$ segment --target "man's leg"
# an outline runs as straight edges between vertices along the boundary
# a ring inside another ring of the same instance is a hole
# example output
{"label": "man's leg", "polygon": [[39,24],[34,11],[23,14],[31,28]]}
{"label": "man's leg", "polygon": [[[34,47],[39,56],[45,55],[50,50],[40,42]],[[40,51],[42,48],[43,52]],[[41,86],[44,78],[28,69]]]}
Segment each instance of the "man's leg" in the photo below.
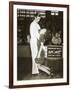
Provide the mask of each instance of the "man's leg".
{"label": "man's leg", "polygon": [[39,71],[37,63],[36,64],[35,59],[32,59],[32,74],[39,74]]}

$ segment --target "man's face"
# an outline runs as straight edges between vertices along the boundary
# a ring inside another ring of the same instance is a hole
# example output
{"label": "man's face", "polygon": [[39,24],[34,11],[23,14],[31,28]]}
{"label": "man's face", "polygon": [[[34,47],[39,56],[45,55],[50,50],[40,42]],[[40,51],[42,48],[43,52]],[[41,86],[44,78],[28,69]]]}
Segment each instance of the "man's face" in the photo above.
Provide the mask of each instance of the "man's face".
{"label": "man's face", "polygon": [[36,18],[36,19],[37,24],[40,20],[40,17],[38,15]]}
{"label": "man's face", "polygon": [[58,33],[56,33],[56,37],[60,37],[60,34]]}

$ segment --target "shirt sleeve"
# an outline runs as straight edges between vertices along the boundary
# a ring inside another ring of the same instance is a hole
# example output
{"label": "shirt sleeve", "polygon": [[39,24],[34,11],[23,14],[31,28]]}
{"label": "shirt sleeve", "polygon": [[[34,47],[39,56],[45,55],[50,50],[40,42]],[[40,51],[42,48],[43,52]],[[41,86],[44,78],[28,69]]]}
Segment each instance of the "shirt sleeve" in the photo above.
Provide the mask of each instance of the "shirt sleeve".
{"label": "shirt sleeve", "polygon": [[39,31],[40,27],[37,23],[37,25],[35,24],[31,24],[30,27],[30,34],[32,38],[37,38],[38,40],[40,36]]}

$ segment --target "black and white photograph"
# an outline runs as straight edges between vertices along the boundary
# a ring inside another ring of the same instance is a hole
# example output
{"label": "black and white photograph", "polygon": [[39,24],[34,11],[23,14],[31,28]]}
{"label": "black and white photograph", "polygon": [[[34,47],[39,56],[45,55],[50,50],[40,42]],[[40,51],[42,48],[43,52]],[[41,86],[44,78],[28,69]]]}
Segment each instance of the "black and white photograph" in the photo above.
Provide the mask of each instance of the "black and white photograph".
{"label": "black and white photograph", "polygon": [[45,11],[29,10],[17,9],[17,56],[18,64],[17,69],[18,67],[17,78],[18,80],[25,79],[40,79],[57,78],[62,78],[63,76],[63,59],[62,55],[63,41],[63,12],[61,11]]}
{"label": "black and white photograph", "polygon": [[10,73],[9,71],[10,79],[9,77],[10,88],[15,87],[21,86],[25,87],[36,86],[43,86],[58,85],[65,84],[65,85],[69,83],[69,62],[69,40],[69,28],[68,23],[69,25],[68,13],[69,13],[68,9],[69,9],[68,5],[64,5],[48,4],[31,3],[19,2],[10,2],[10,9],[9,11],[10,15],[9,14],[10,22],[10,38],[10,56],[9,54],[10,62],[9,61],[10,69]]}

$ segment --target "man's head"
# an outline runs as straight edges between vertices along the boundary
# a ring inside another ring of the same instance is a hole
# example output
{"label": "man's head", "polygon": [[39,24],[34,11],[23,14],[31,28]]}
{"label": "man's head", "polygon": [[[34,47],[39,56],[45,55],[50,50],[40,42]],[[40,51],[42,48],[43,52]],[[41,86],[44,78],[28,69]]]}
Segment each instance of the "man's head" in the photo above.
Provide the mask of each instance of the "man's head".
{"label": "man's head", "polygon": [[41,17],[39,13],[38,12],[35,16],[35,21],[38,23],[40,21]]}
{"label": "man's head", "polygon": [[56,37],[60,37],[60,34],[58,33],[55,34]]}

